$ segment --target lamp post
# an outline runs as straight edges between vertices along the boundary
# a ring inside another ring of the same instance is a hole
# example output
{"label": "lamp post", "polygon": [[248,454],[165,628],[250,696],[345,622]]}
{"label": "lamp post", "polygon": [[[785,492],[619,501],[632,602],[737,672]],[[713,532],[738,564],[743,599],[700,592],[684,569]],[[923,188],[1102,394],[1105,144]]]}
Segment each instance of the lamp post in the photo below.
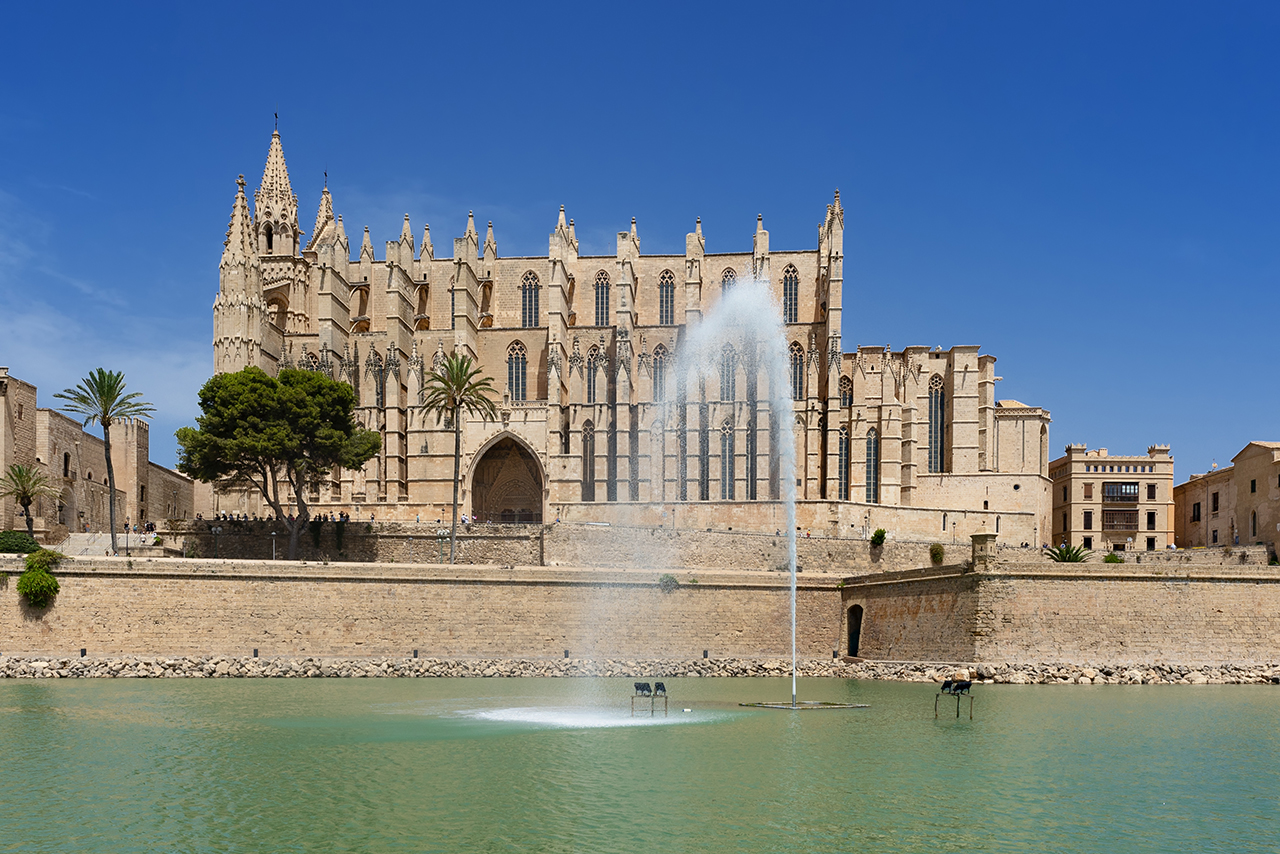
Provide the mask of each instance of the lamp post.
{"label": "lamp post", "polygon": [[215,553],[214,557],[218,559],[218,535],[222,533],[222,529],[221,526],[213,526],[210,530],[213,535],[214,541]]}
{"label": "lamp post", "polygon": [[272,560],[275,561],[276,559],[276,540],[277,532],[272,531],[270,535],[272,538]]}
{"label": "lamp post", "polygon": [[130,555],[129,539],[130,527],[130,522],[127,516],[125,520],[126,546],[126,556]]}
{"label": "lamp post", "polygon": [[443,528],[439,528],[436,533],[439,549],[439,562],[443,564],[443,546],[450,533],[448,529]]}

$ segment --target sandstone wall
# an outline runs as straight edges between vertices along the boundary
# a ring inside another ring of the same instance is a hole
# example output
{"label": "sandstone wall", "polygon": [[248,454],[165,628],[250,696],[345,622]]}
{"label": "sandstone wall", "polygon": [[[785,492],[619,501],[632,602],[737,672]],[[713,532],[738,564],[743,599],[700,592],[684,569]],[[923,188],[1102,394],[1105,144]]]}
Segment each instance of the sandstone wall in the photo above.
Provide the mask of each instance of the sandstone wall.
{"label": "sandstone wall", "polygon": [[961,573],[961,567],[948,567],[935,571],[890,573],[882,578],[866,578],[845,588],[843,602],[845,624],[840,653],[850,654],[849,622],[856,620],[855,606],[861,606],[863,610],[856,656],[873,660],[977,661],[973,631],[978,604],[977,575]]}
{"label": "sandstone wall", "polygon": [[[719,530],[693,530],[563,523],[554,525],[460,525],[457,562],[509,565],[665,569],[680,568],[747,570],[777,570],[787,566],[786,539],[779,535]],[[334,522],[320,525],[320,545],[316,546],[309,529],[300,538],[299,558],[308,561],[327,559],[332,562],[435,563],[448,558],[447,538],[442,548],[436,536],[437,524],[347,522],[340,548]],[[890,540],[876,550],[862,537],[801,536],[796,546],[801,571],[852,574],[908,569],[930,564],[930,543]],[[288,541],[280,526],[265,522],[217,522],[224,532],[218,536],[217,556],[224,558],[263,560],[272,558],[270,530],[277,531],[277,558],[286,555]],[[184,540],[202,557],[214,556],[214,542],[207,522],[193,522],[179,530],[162,532],[166,545],[180,549]],[[967,542],[944,544],[947,563],[967,559],[970,547]]]}
{"label": "sandstone wall", "polygon": [[1100,569],[1073,571],[1047,569],[1041,565],[1015,565],[1003,567],[981,579],[975,630],[976,660],[1018,662],[1049,661],[1122,664],[1156,662],[1203,663],[1272,661],[1280,654],[1280,572],[1263,566],[1173,568],[1166,570],[1129,569],[1127,564],[1115,573]]}
{"label": "sandstone wall", "polygon": [[1229,565],[1133,565],[998,563],[990,571],[966,572],[962,566],[848,578],[842,592],[845,616],[855,604],[864,607],[859,656],[887,660],[966,661],[1020,664],[1051,662],[1082,665],[1172,663],[1194,665],[1275,661],[1280,655],[1280,570],[1256,563]]}
{"label": "sandstone wall", "polygon": [[[349,564],[327,565],[218,560],[92,558],[69,560],[57,572],[62,589],[52,607],[33,612],[17,597],[14,580],[21,567],[17,558],[0,558],[0,569],[12,576],[0,590],[0,653],[74,656],[84,647],[93,655],[249,655],[255,647],[264,656],[321,655],[353,656],[419,654],[438,657],[561,658],[567,649],[571,657],[656,658],[740,657],[789,656],[790,636],[788,581],[785,575],[718,572],[680,573],[681,587],[667,594],[658,588],[659,573],[484,566],[444,567]],[[829,659],[839,637],[841,608],[836,578],[805,580],[798,594],[799,648],[802,655]]]}

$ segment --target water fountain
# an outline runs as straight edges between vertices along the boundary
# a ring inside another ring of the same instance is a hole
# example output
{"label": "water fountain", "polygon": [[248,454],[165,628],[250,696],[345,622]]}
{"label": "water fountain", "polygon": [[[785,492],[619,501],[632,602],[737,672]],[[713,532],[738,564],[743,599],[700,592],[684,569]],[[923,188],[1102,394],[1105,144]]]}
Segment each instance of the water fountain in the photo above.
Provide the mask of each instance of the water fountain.
{"label": "water fountain", "polygon": [[692,400],[695,390],[717,380],[722,369],[721,354],[726,346],[732,346],[745,354],[748,377],[748,401],[754,402],[761,379],[766,383],[772,442],[769,451],[778,458],[778,495],[786,509],[786,534],[790,595],[791,705],[768,703],[745,703],[741,705],[763,708],[851,708],[859,706],[827,703],[801,703],[797,701],[796,600],[797,547],[796,488],[796,448],[788,348],[779,306],[767,282],[750,278],[737,281],[731,289],[726,289],[719,300],[680,345],[676,363],[676,378]]}

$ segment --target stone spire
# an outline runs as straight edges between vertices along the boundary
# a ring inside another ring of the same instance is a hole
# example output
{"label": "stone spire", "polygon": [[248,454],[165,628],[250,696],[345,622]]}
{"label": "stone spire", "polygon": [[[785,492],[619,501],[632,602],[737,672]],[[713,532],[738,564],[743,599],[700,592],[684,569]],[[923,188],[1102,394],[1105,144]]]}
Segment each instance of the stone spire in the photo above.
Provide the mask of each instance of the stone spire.
{"label": "stone spire", "polygon": [[213,304],[215,373],[234,372],[251,365],[262,367],[262,345],[264,338],[266,307],[263,297],[262,271],[257,249],[254,223],[245,193],[245,181],[242,174],[237,181],[237,189],[224,248],[219,267],[219,291]]}
{"label": "stone spire", "polygon": [[433,260],[434,256],[433,246],[430,235],[429,224],[424,224],[424,231],[420,249],[420,258],[423,259]]}
{"label": "stone spire", "polygon": [[363,261],[366,253],[371,261],[375,258],[370,236],[369,227],[365,225],[362,242],[360,249],[359,256]]}
{"label": "stone spire", "polygon": [[769,233],[764,229],[762,214],[758,214],[756,230],[753,236],[753,274],[757,279],[768,282],[770,278]]}
{"label": "stone spire", "polygon": [[258,265],[255,243],[253,219],[249,209],[245,192],[246,181],[241,174],[237,180],[238,189],[234,201],[220,266],[224,270],[233,265],[248,262],[254,266]]}
{"label": "stone spire", "polygon": [[297,213],[297,198],[292,190],[283,153],[280,137],[278,130],[273,133],[261,184],[255,194],[255,219],[258,231],[258,250],[260,254],[277,255],[296,254],[300,232]]}
{"label": "stone spire", "polygon": [[478,234],[475,227],[474,216],[473,211],[469,211],[466,229],[464,233],[464,237],[478,238]]}
{"label": "stone spire", "polygon": [[316,246],[325,227],[334,221],[334,215],[331,196],[326,185],[322,193],[311,240],[307,243],[308,249]]}
{"label": "stone spire", "polygon": [[482,252],[485,258],[492,260],[496,259],[497,253],[496,241],[494,235],[492,221],[489,221],[487,232]]}
{"label": "stone spire", "polygon": [[412,243],[412,238],[410,222],[410,216],[407,212],[404,217],[400,240]]}

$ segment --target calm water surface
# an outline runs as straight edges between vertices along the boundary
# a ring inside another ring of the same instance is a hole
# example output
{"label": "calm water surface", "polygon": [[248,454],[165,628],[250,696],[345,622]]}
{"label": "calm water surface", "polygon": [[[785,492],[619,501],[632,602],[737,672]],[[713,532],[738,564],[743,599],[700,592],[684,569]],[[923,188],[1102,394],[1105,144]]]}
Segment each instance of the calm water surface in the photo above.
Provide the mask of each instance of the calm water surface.
{"label": "calm water surface", "polygon": [[955,718],[954,700],[935,721],[933,686],[803,679],[801,697],[868,703],[866,710],[797,712],[740,709],[736,702],[789,698],[790,680],[672,679],[670,718],[629,718],[630,679],[0,681],[0,851],[365,852],[809,852],[832,851],[1227,852],[1280,850],[1280,688],[1257,687],[979,686],[972,720]]}

